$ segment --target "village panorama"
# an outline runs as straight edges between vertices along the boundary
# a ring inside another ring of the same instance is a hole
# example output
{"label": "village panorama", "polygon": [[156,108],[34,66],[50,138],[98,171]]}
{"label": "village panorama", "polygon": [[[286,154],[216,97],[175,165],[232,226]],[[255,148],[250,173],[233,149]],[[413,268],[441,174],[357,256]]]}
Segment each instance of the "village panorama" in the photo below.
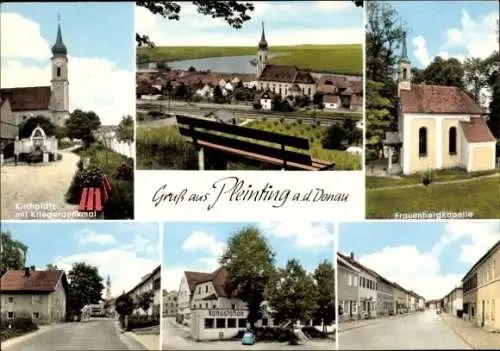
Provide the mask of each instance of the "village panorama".
{"label": "village panorama", "polygon": [[[357,45],[307,45],[289,46],[292,53],[283,53],[284,48],[277,43],[275,50],[268,38],[274,24],[260,21],[260,32],[255,33],[255,46],[240,48],[248,52],[254,50],[252,55],[229,56],[236,48],[212,48],[221,52],[216,56],[193,59],[172,60],[169,53],[186,47],[139,47],[137,53],[137,149],[138,169],[235,170],[361,170],[362,136],[363,81],[361,73],[336,71],[332,63],[312,69],[305,59],[302,64],[281,64],[280,59],[299,55],[309,50],[347,50],[342,60],[347,61],[347,52]],[[362,50],[353,57],[362,66]],[[331,51],[323,51],[322,55],[327,57]],[[200,52],[208,47],[199,47]]]}

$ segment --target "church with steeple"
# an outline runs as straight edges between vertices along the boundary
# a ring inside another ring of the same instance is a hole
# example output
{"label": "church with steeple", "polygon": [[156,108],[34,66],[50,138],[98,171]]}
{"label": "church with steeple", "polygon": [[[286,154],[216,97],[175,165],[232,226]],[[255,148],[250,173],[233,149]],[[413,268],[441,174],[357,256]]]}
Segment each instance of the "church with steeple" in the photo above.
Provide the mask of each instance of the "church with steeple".
{"label": "church with steeple", "polygon": [[[51,67],[50,85],[45,86],[25,87],[8,88],[0,90],[1,120],[2,129],[8,127],[11,132],[6,136],[2,131],[2,139],[15,139],[15,135],[9,135],[14,134],[20,124],[32,117],[39,116],[45,117],[52,121],[55,125],[64,126],[65,122],[69,117],[69,82],[68,67],[69,65],[67,48],[63,41],[61,26],[59,22],[57,29],[56,39],[51,49],[52,55],[50,59]],[[49,76],[47,80],[49,83]]]}
{"label": "church with steeple", "polygon": [[316,81],[309,72],[301,71],[298,67],[291,65],[283,65],[269,64],[269,58],[268,45],[265,34],[264,22],[262,22],[262,28],[261,37],[258,46],[256,66],[257,66],[257,88],[261,91],[279,95],[283,98],[289,96],[306,95],[312,100],[316,91]]}

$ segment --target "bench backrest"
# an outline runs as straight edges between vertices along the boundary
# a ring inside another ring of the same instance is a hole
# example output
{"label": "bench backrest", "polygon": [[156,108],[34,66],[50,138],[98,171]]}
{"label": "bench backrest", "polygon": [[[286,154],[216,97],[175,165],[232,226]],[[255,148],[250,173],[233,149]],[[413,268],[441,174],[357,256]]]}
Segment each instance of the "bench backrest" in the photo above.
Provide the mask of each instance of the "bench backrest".
{"label": "bench backrest", "polygon": [[[305,165],[312,165],[311,158],[309,154],[286,150],[285,147],[292,147],[303,150],[309,150],[309,143],[308,139],[271,132],[240,126],[213,121],[205,119],[176,115],[179,131],[181,135],[192,138],[195,146],[199,140],[240,150],[259,154],[265,156],[283,160],[285,162],[293,162]],[[227,136],[211,133],[213,131],[246,138],[278,144],[280,148],[258,144],[250,141],[238,139]]]}

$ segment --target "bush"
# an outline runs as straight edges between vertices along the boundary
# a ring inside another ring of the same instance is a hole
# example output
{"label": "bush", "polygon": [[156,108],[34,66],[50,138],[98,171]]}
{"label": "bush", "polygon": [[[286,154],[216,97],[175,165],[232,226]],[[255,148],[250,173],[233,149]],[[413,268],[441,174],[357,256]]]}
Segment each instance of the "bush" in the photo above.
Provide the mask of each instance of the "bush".
{"label": "bush", "polygon": [[426,186],[432,183],[433,179],[433,174],[431,170],[429,170],[425,172],[422,177],[422,184]]}
{"label": "bush", "polygon": [[159,325],[159,320],[156,320],[148,316],[129,316],[128,321],[128,325],[127,330],[131,331],[129,330],[144,328],[155,326]]}
{"label": "bush", "polygon": [[56,160],[59,161],[63,159],[63,158],[62,154],[57,154]]}
{"label": "bush", "polygon": [[134,219],[134,185],[133,181],[121,180],[114,180],[112,183],[112,188],[109,197],[104,206],[104,219]]}
{"label": "bush", "polygon": [[37,149],[26,155],[26,161],[29,163],[38,163],[43,162],[43,152],[41,149]]}
{"label": "bush", "polygon": [[11,320],[3,318],[1,319],[0,328],[0,338],[2,342],[10,338],[22,335],[27,333],[38,329],[37,323],[34,323],[31,317],[20,317]]}
{"label": "bush", "polygon": [[97,187],[97,188],[101,187],[103,179],[103,171],[98,167],[94,165],[89,165],[89,167],[85,169],[81,169],[77,174],[77,178],[78,184],[80,188],[91,187]]}

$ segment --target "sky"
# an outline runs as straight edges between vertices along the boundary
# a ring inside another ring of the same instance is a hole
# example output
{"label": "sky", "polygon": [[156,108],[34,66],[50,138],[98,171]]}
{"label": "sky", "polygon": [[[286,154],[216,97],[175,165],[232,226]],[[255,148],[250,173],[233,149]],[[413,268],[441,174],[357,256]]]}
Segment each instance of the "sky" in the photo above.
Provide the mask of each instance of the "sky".
{"label": "sky", "polygon": [[163,254],[162,288],[171,291],[177,291],[184,271],[212,272],[218,268],[218,258],[224,250],[227,240],[231,234],[249,225],[257,226],[268,240],[271,247],[276,254],[276,266],[284,267],[287,261],[294,258],[298,260],[307,271],[313,272],[319,263],[325,260],[333,261],[335,236],[333,223],[295,223],[291,222],[283,223],[198,223],[175,222],[177,223],[166,223],[164,227]]}
{"label": "sky", "polygon": [[433,221],[417,222],[402,221],[396,222],[378,221],[376,222],[341,223],[339,227],[339,252],[349,255],[353,251],[356,260],[390,280],[396,282],[405,288],[416,292],[428,300],[442,298],[456,286],[460,284],[463,277],[470,269],[500,238],[500,224],[496,221],[487,221],[483,222],[473,221],[455,221],[451,222]]}
{"label": "sky", "polygon": [[26,266],[34,265],[38,269],[43,269],[49,264],[55,264],[59,269],[63,269],[68,273],[74,262],[84,262],[98,267],[99,272],[105,283],[108,275],[110,276],[112,296],[116,296],[131,289],[140,282],[142,277],[149,273],[160,264],[159,226],[155,223],[125,222],[113,221],[103,222],[60,222],[56,223],[48,221],[46,222],[21,222],[11,223],[3,222],[1,226],[2,232],[10,231],[13,238],[28,246]]}
{"label": "sky", "polygon": [[363,20],[363,9],[357,7],[350,1],[304,1],[290,2],[282,1],[268,2],[253,2],[255,8],[251,15],[252,19],[244,24],[242,29],[233,29],[222,19],[215,19],[197,13],[196,7],[190,2],[182,3],[179,21],[166,20],[159,15],[154,15],[142,7],[136,7],[136,29],[140,34],[147,35],[159,46],[256,46],[260,40],[261,30],[261,22],[265,21],[266,38],[269,44],[270,48],[274,45],[327,44],[340,44],[363,43],[364,39]]}
{"label": "sky", "polygon": [[0,16],[1,40],[1,88],[50,85],[51,74],[50,67],[51,48],[57,37],[58,13],[61,19],[62,39],[68,50],[68,64],[70,112],[75,109],[92,110],[99,115],[102,124],[118,124],[124,114],[135,115],[135,80],[134,76],[135,56],[134,4],[122,2],[112,3],[45,3],[2,3]]}
{"label": "sky", "polygon": [[443,58],[455,57],[461,61],[468,57],[477,57],[484,58],[490,55],[493,51],[498,50],[498,38],[496,33],[499,8],[498,1],[427,1],[423,2],[411,1],[391,1],[392,5],[406,24],[409,30],[407,41],[408,54],[413,66],[424,69],[437,55]]}

